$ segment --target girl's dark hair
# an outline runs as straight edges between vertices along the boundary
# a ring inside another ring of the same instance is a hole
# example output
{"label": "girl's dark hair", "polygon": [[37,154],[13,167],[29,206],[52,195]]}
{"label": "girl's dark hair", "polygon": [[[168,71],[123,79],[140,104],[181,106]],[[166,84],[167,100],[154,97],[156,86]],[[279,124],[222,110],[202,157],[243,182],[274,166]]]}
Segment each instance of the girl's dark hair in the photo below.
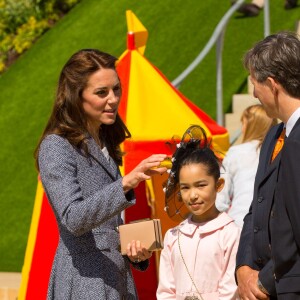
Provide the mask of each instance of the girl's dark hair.
{"label": "girl's dark hair", "polygon": [[[101,69],[111,69],[116,70],[115,66],[117,58],[107,53],[94,49],[83,49],[72,55],[63,68],[60,75],[55,100],[51,114],[34,154],[37,168],[38,168],[38,156],[40,144],[45,137],[50,134],[57,134],[67,139],[74,147],[83,149],[86,154],[88,154],[87,139],[89,137],[87,123],[87,118],[83,111],[82,100],[82,94],[91,75]],[[99,136],[100,140],[104,141],[110,155],[118,165],[122,164],[122,153],[119,145],[127,138],[132,136],[126,126],[118,114],[113,125],[101,125],[99,132]]]}
{"label": "girl's dark hair", "polygon": [[202,164],[206,166],[207,166],[207,173],[209,176],[213,176],[215,180],[218,180],[220,176],[220,167],[218,159],[215,155],[213,151],[208,147],[200,148],[196,148],[199,147],[199,142],[198,140],[194,140],[187,143],[184,155],[182,155],[182,157],[176,159],[179,160],[178,167],[178,171],[176,172],[176,176],[179,176],[180,171],[182,167],[187,165],[194,164]]}
{"label": "girl's dark hair", "polygon": [[204,164],[207,168],[207,174],[214,177],[216,181],[220,178],[220,167],[221,163],[219,159],[215,154],[211,148],[206,134],[203,128],[197,125],[193,125],[187,129],[181,141],[172,157],[172,168],[167,182],[166,189],[166,198],[170,197],[177,188],[179,181],[179,174],[182,167],[187,165],[194,164]]}

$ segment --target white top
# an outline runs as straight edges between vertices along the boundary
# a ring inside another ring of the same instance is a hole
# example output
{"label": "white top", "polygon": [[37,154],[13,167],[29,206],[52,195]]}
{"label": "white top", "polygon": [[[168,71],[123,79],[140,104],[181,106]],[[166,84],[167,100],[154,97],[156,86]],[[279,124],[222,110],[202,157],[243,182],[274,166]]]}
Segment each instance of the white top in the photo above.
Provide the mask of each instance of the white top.
{"label": "white top", "polygon": [[104,147],[101,149],[105,157],[109,162],[110,160],[110,158],[109,153],[106,147]]}
{"label": "white top", "polygon": [[258,139],[230,147],[223,161],[223,167],[221,171],[221,175],[225,180],[225,185],[222,191],[217,194],[216,207],[221,211],[227,211],[230,217],[232,217],[237,225],[241,227],[243,226],[243,218],[248,213],[253,197],[254,183],[258,165],[260,149],[257,149],[259,142]]}

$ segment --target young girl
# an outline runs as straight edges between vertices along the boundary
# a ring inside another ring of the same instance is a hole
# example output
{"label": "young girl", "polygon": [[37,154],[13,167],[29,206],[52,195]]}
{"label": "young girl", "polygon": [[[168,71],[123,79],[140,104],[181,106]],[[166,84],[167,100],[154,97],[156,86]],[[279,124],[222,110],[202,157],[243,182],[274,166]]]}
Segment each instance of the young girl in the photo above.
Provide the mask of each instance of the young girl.
{"label": "young girl", "polygon": [[166,188],[166,197],[179,188],[179,195],[190,212],[189,216],[178,226],[167,231],[164,241],[164,248],[161,253],[160,259],[159,282],[157,293],[157,299],[201,299],[205,300],[238,299],[234,275],[235,267],[235,258],[239,240],[240,230],[226,213],[220,213],[215,206],[216,194],[223,189],[224,179],[220,178],[220,162],[213,152],[209,147],[206,135],[203,129],[199,127],[203,135],[201,139],[192,138],[188,141],[182,140],[173,157],[173,164]]}

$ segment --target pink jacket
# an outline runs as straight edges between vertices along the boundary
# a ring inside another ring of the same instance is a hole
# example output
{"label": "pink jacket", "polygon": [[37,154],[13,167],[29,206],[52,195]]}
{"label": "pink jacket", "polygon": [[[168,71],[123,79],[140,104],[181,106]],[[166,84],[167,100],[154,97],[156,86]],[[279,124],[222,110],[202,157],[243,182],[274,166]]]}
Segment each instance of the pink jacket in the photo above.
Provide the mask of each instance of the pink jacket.
{"label": "pink jacket", "polygon": [[225,300],[239,299],[237,295],[237,288],[234,277],[236,253],[237,251],[240,233],[240,229],[226,213],[221,213],[217,218],[205,223],[196,223],[192,222],[190,217],[184,221],[178,226],[167,231],[164,240],[164,248],[161,253],[160,259],[159,278],[159,283],[157,291],[157,299],[173,299],[182,300],[187,296],[197,295],[196,290],[188,274],[180,253],[178,243],[178,230],[181,232],[180,237],[180,244],[183,257],[189,272],[204,300]]}

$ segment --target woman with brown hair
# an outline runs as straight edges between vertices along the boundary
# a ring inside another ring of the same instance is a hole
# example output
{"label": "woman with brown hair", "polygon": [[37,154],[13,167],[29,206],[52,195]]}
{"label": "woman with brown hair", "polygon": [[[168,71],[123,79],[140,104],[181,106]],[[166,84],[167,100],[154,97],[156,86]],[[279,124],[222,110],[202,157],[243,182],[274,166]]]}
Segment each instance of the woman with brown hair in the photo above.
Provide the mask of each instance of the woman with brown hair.
{"label": "woman with brown hair", "polygon": [[36,162],[44,188],[55,215],[59,230],[59,242],[52,268],[48,291],[47,299],[138,299],[129,264],[140,270],[147,270],[151,253],[138,241],[133,241],[128,246],[126,256],[121,256],[118,226],[123,223],[120,212],[135,204],[134,188],[143,180],[149,179],[151,175],[166,172],[166,167],[158,167],[166,156],[165,154],[155,154],[142,161],[129,173],[122,178],[118,167],[122,164],[122,153],[120,145],[125,139],[130,137],[130,133],[117,113],[121,97],[121,84],[115,68],[116,58],[106,53],[93,49],[85,49],[76,53],[70,58],[61,71],[53,110],[35,153]]}
{"label": "woman with brown hair", "polygon": [[243,138],[241,144],[230,147],[224,158],[222,165],[222,176],[225,180],[225,184],[224,188],[217,196],[216,205],[220,211],[227,211],[230,216],[235,220],[235,223],[241,227],[243,226],[243,219],[249,209],[253,195],[254,181],[258,164],[260,149],[263,141],[266,134],[273,125],[277,124],[277,120],[268,117],[265,110],[262,105],[258,104],[250,106],[244,110],[241,117]]}

